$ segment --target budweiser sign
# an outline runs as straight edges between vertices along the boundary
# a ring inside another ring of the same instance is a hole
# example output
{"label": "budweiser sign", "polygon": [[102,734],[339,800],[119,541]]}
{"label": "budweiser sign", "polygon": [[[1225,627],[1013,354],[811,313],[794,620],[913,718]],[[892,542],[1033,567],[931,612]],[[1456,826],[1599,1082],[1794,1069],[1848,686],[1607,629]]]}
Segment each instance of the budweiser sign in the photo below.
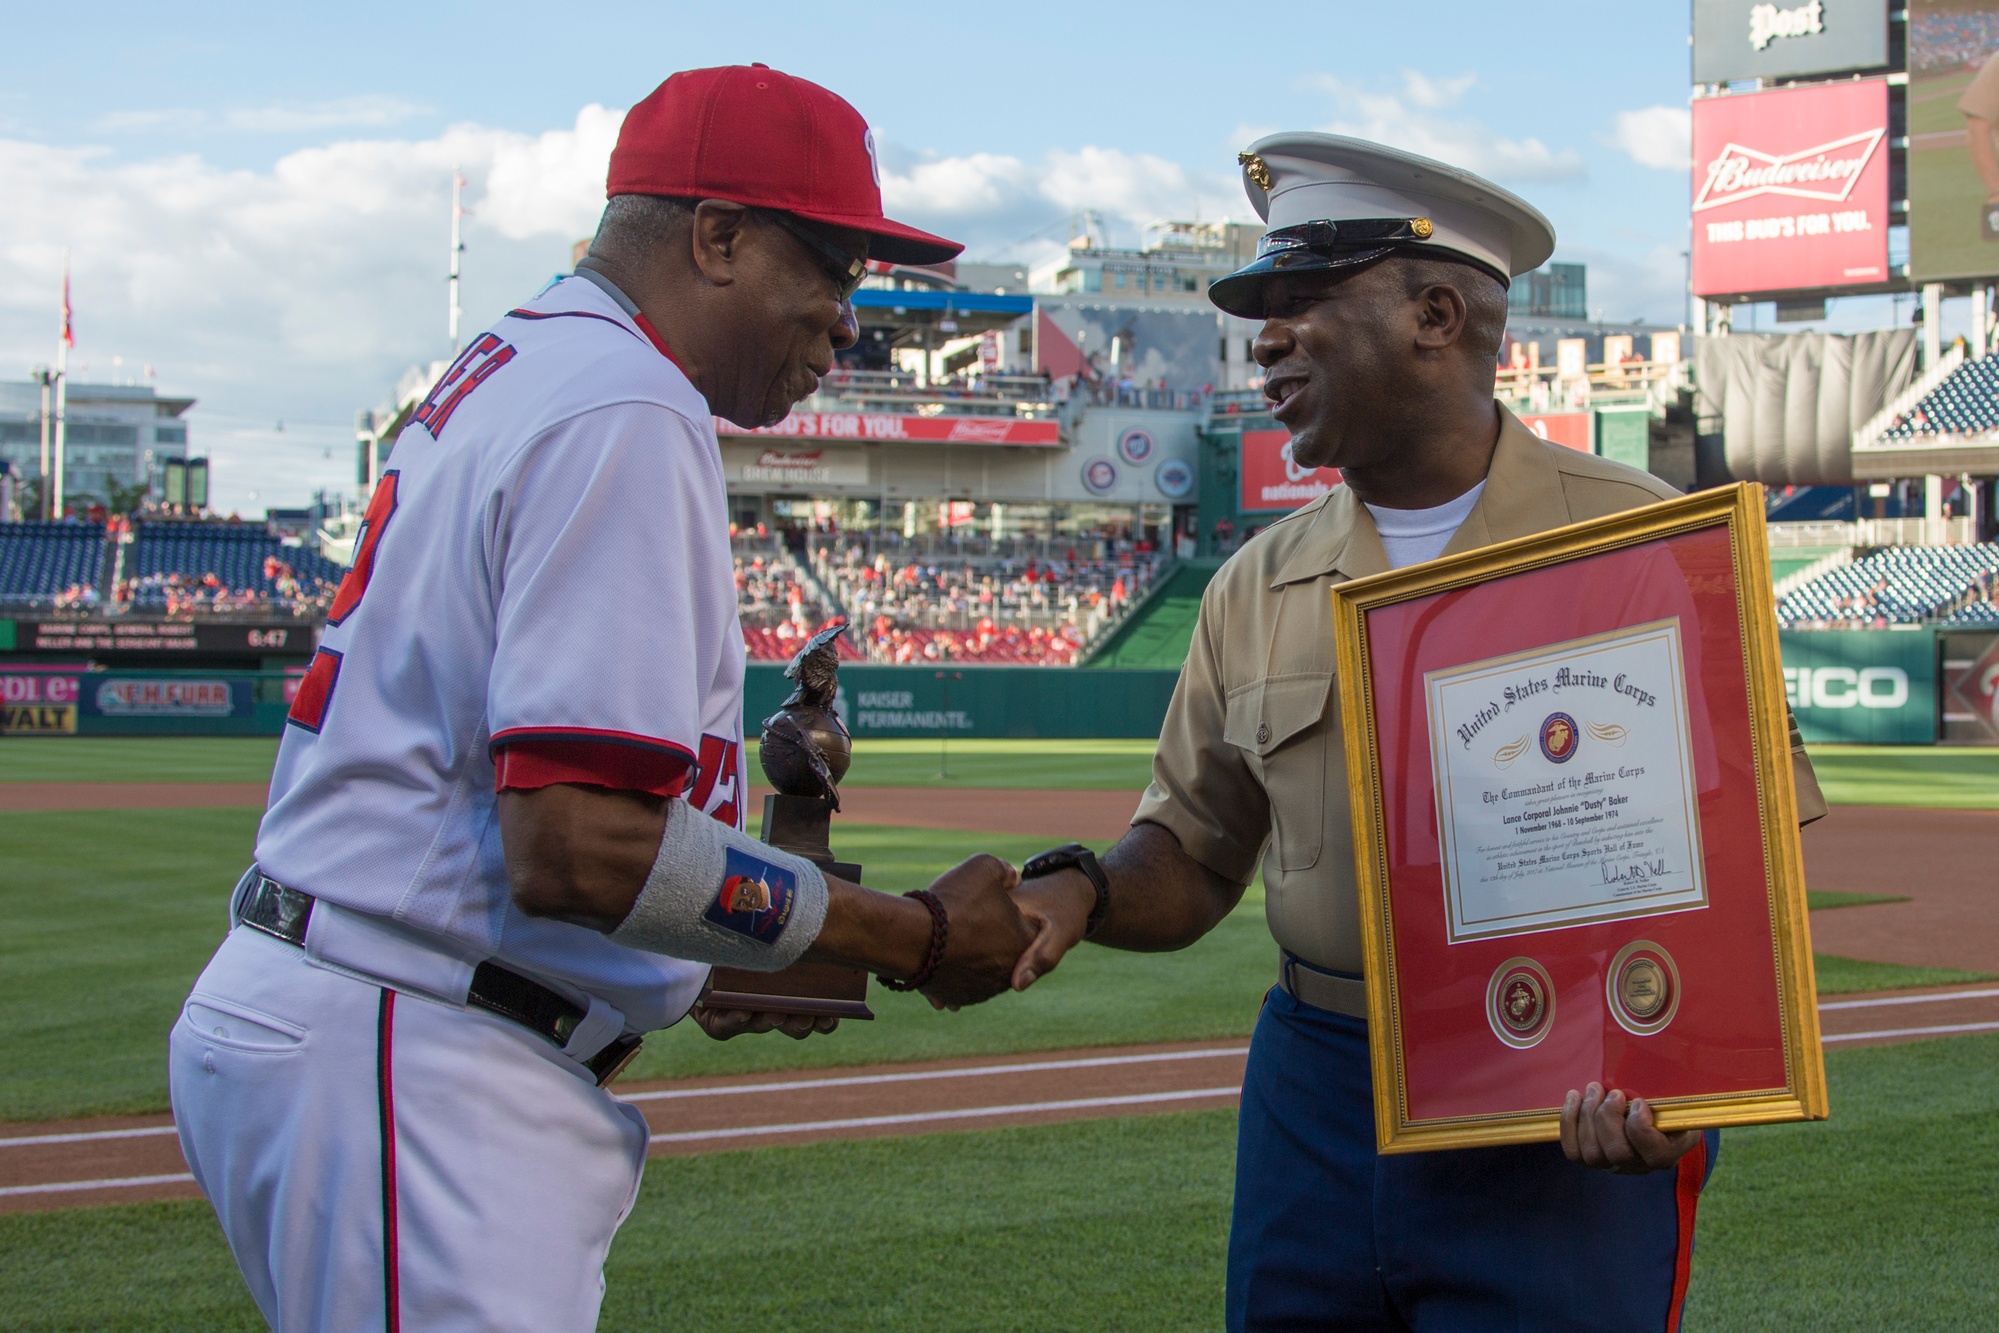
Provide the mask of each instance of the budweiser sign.
{"label": "budweiser sign", "polygon": [[1861,289],[1888,281],[1888,153],[1882,150],[1889,118],[1886,80],[1870,80],[1695,99],[1693,113],[1693,283],[1696,295],[1736,301],[1762,293],[1815,292]]}
{"label": "budweiser sign", "polygon": [[808,472],[821,468],[824,452],[820,450],[797,453],[787,453],[772,449],[766,449],[760,453],[752,466],[778,472]]}
{"label": "budweiser sign", "polygon": [[1845,202],[1885,136],[1885,129],[1873,129],[1787,154],[1772,154],[1729,141],[1707,166],[1705,179],[1692,205],[1696,213],[1766,195],[1777,195],[1830,202]]}

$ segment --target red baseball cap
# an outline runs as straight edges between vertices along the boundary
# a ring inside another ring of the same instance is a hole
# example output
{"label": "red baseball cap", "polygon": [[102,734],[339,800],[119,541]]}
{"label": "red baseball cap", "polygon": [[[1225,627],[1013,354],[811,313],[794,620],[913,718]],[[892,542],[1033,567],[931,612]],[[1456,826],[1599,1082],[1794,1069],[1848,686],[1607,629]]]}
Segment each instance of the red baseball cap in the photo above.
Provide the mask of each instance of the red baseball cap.
{"label": "red baseball cap", "polygon": [[884,218],[874,141],[866,122],[846,100],[811,82],[754,64],[677,72],[627,113],[609,163],[607,196],[629,193],[719,199],[788,212],[808,220],[869,233],[871,259],[904,264],[935,264],[957,257],[963,245]]}

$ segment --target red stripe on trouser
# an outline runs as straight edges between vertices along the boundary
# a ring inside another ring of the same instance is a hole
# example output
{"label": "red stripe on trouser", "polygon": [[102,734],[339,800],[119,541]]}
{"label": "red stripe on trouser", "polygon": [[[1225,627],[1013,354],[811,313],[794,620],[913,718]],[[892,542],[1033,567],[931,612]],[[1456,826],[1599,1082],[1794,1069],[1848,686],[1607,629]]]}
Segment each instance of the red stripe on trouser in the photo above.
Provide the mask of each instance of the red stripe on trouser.
{"label": "red stripe on trouser", "polygon": [[1678,1162],[1675,1194],[1678,1232],[1673,1284],[1666,1326],[1667,1333],[1678,1333],[1690,1279],[1697,1206],[1706,1173],[1706,1140],[1704,1135]]}
{"label": "red stripe on trouser", "polygon": [[381,993],[378,1023],[378,1102],[381,1130],[381,1144],[385,1325],[389,1333],[399,1333],[399,1259],[392,1072],[392,1041],[395,992],[385,988]]}

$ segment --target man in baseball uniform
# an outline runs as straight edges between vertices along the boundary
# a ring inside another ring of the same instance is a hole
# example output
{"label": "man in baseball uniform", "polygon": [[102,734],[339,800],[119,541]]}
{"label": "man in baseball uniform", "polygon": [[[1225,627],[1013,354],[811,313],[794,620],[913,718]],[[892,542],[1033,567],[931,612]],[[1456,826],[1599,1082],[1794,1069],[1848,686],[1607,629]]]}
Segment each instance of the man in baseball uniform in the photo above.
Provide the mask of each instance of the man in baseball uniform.
{"label": "man in baseball uniform", "polygon": [[[774,970],[804,957],[840,961],[920,984],[941,1004],[996,994],[1032,934],[1006,895],[1016,876],[994,857],[972,858],[912,898],[870,893],[744,835],[743,669],[715,415],[752,427],[780,421],[858,336],[850,299],[868,257],[929,264],[961,247],[884,218],[869,128],[852,106],[818,86],[754,65],[678,73],[629,113],[610,163],[608,208],[586,261],[472,341],[417,408],[381,477],[319,648],[291,709],[252,866],[231,897],[232,930],[194,987],[171,1037],[171,1091],[182,1145],[264,1317],[279,1329],[589,1329],[597,1320],[608,1244],[636,1195],[648,1137],[643,1119],[603,1088],[649,1033],[690,1013],[711,963]],[[812,1021],[696,1011],[712,1035],[779,1026],[802,1037]]]}

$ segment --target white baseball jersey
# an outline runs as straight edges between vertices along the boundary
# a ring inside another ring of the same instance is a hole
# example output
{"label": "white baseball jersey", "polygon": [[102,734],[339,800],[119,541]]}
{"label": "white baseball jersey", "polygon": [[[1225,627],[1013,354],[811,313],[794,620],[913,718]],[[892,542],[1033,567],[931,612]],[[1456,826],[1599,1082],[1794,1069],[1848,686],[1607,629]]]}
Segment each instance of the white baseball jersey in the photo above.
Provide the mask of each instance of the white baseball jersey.
{"label": "white baseball jersey", "polygon": [[565,277],[473,341],[417,409],[377,487],[318,651],[291,710],[255,852],[263,872],[282,883],[409,932],[469,964],[487,958],[607,1001],[641,1032],[674,1023],[692,1005],[707,966],[625,948],[586,928],[525,916],[511,902],[498,825],[496,781],[528,786],[569,779],[684,796],[699,809],[741,828],[745,792],[741,724],[744,647],[735,603],[721,457],[709,409],[646,322],[609,284]]}

